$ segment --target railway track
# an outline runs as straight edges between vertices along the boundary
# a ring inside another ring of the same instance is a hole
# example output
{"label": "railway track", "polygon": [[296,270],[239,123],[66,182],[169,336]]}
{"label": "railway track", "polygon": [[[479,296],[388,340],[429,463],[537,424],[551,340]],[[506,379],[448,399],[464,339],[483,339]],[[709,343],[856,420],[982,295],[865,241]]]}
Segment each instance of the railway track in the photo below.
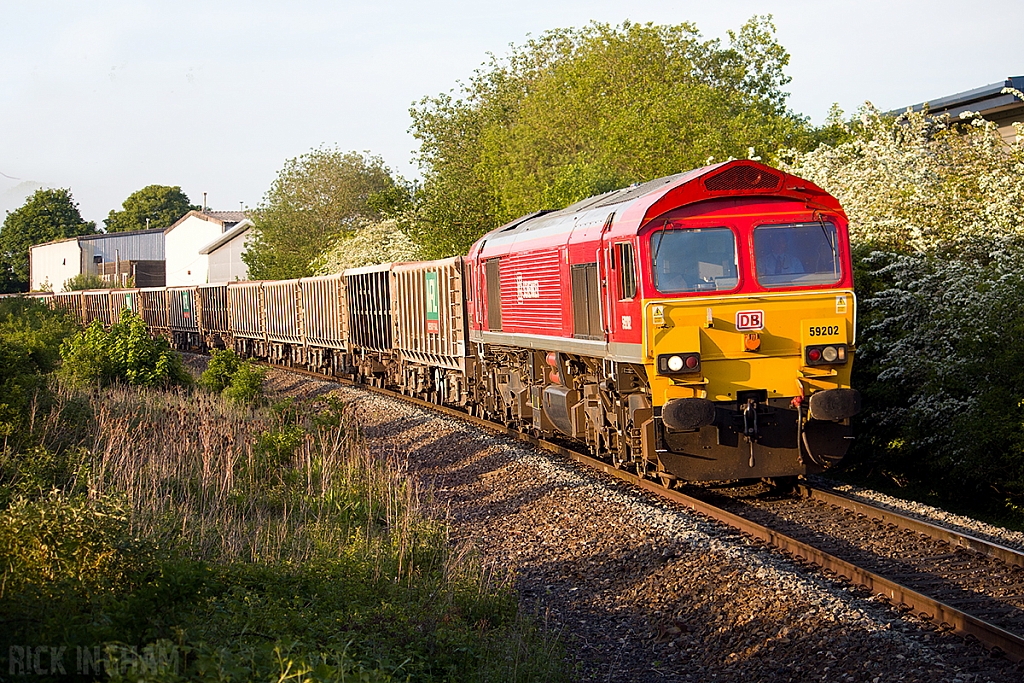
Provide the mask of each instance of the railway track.
{"label": "railway track", "polygon": [[289,370],[320,379],[326,379],[403,400],[533,445],[538,449],[565,457],[704,515],[729,526],[835,578],[861,587],[905,613],[910,611],[942,630],[952,631],[1014,661],[1024,661],[1024,552],[818,488],[800,485],[795,496],[766,496],[752,488],[673,490],[556,443],[546,441],[456,410],[377,387],[369,386],[298,369]]}

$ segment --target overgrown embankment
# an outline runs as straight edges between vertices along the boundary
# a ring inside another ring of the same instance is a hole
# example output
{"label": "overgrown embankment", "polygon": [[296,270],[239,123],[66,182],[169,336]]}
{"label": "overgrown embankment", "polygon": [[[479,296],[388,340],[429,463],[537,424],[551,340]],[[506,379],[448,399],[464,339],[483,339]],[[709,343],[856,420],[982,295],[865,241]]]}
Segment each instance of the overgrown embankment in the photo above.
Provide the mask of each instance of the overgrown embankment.
{"label": "overgrown embankment", "polygon": [[[162,680],[543,680],[560,678],[556,653],[520,614],[508,584],[450,542],[447,522],[430,514],[429,494],[408,477],[400,454],[369,451],[346,405],[329,396],[303,403],[231,400],[197,388],[132,388],[116,377],[105,387],[50,379],[38,388],[47,400],[29,403],[0,460],[0,669],[36,680],[69,676]],[[93,333],[90,349],[106,345]]]}

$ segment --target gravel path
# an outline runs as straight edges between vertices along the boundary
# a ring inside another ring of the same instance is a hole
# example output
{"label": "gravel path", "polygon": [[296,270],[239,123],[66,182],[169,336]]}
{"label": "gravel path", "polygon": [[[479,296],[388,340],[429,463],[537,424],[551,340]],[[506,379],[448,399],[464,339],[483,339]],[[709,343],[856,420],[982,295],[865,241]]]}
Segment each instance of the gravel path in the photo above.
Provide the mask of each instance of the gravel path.
{"label": "gravel path", "polygon": [[670,506],[664,501],[520,444],[392,399],[275,370],[268,381],[275,390],[299,396],[335,391],[353,405],[371,443],[408,454],[411,472],[434,487],[434,502],[450,517],[455,537],[475,547],[494,566],[511,571],[524,608],[544,620],[566,648],[575,680],[586,681],[1009,681],[1024,681],[1024,669],[916,620],[905,619],[857,590],[835,584],[701,516]]}

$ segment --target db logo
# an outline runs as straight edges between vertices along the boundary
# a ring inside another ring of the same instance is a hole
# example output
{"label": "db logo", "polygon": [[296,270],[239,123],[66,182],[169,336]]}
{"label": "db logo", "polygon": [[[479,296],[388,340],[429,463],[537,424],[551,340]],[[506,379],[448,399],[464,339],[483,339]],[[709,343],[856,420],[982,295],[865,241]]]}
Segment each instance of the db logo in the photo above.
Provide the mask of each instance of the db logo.
{"label": "db logo", "polygon": [[764,326],[764,312],[760,310],[752,310],[750,311],[740,311],[736,313],[735,326],[737,330],[762,330]]}

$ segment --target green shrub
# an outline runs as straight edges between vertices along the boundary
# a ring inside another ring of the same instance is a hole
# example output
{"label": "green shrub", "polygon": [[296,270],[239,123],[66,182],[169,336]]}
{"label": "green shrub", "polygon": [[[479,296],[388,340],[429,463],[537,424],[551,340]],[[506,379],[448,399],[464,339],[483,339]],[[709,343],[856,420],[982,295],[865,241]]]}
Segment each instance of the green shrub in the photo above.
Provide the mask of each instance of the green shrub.
{"label": "green shrub", "polygon": [[51,449],[43,446],[32,446],[17,452],[9,450],[0,453],[0,509],[6,508],[15,498],[29,500],[38,499],[56,490],[72,493],[84,493],[87,487],[90,460],[88,451],[82,448]]}
{"label": "green shrub", "polygon": [[94,274],[81,273],[67,280],[64,285],[63,291],[68,292],[83,290],[98,289],[107,289],[112,288],[112,284],[101,277]]}
{"label": "green shrub", "polygon": [[270,468],[277,468],[291,460],[304,439],[306,432],[301,426],[292,424],[273,430],[266,430],[261,433],[258,439],[254,450],[257,457]]}
{"label": "green shrub", "polygon": [[178,354],[172,350],[165,339],[151,337],[142,318],[137,314],[127,310],[122,313],[121,320],[108,331],[95,319],[85,330],[61,343],[60,354],[63,361],[61,375],[73,384],[80,385],[97,383],[104,384],[117,380],[138,386],[158,386],[187,385],[192,381]]}
{"label": "green shrub", "polygon": [[256,366],[249,361],[240,363],[229,384],[223,391],[223,396],[236,404],[250,405],[258,401],[263,395],[262,385],[266,376],[266,371],[262,368]]}
{"label": "green shrub", "polygon": [[62,360],[60,375],[71,384],[78,386],[97,383],[104,384],[112,379],[113,371],[109,348],[110,340],[100,321],[94,320],[86,329],[63,342],[60,347],[60,353]]}
{"label": "green shrub", "polygon": [[207,368],[200,377],[199,384],[205,388],[215,393],[220,393],[229,386],[234,375],[242,361],[232,349],[220,350],[212,350]]}
{"label": "green shrub", "polygon": [[58,364],[60,343],[74,332],[74,324],[60,312],[52,311],[39,301],[21,297],[0,299],[0,440],[6,440],[9,445],[14,445],[24,436],[23,431],[31,404],[37,396],[46,396],[44,374],[50,372]]}
{"label": "green shrub", "polygon": [[73,321],[62,311],[50,309],[40,300],[24,297],[13,297],[0,300],[0,338],[22,349],[30,363],[29,369],[34,372],[49,373],[58,366],[60,359],[59,347],[63,340],[75,333],[76,327]]}

